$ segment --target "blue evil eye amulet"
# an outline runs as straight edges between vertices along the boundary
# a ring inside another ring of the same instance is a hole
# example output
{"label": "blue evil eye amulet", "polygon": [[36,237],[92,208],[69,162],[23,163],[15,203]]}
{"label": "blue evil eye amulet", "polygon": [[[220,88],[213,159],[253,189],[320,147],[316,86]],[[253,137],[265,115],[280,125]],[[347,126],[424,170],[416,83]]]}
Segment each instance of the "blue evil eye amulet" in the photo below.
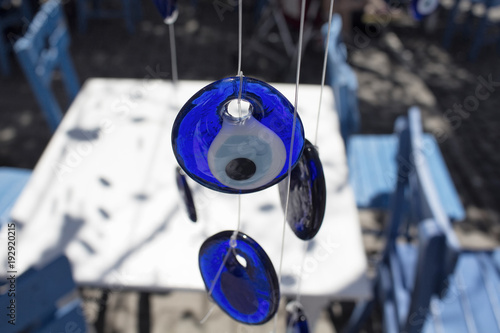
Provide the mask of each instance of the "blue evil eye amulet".
{"label": "blue evil eye amulet", "polygon": [[[324,174],[322,164],[316,149],[307,139],[306,141],[304,151],[298,163],[291,171],[289,201],[287,215],[286,219],[290,227],[297,237],[303,240],[308,240],[313,238],[319,231],[323,221],[326,205],[326,187]],[[286,199],[288,188],[286,179],[279,183],[279,191],[283,210],[285,209]]]}
{"label": "blue evil eye amulet", "polygon": [[[234,231],[223,231],[207,239],[200,248],[199,257],[199,268],[208,293],[212,290],[211,296],[221,309],[234,319],[245,324],[254,325],[262,324],[270,320],[277,311],[280,299],[279,282],[274,268],[270,259],[258,243],[248,236],[242,233],[238,233],[236,238],[232,240]],[[236,242],[235,247],[230,246],[232,241]]]}
{"label": "blue evil eye amulet", "polygon": [[[292,140],[292,129],[294,121],[294,107],[278,90],[264,82],[246,77],[230,77],[215,82],[205,87],[194,95],[181,109],[174,123],[172,134],[172,145],[176,159],[185,173],[200,184],[217,191],[234,194],[255,192],[269,187],[277,183],[287,175],[289,158],[294,166],[301,156],[304,144],[304,133],[301,121],[298,115],[295,124],[292,155],[288,156]],[[244,107],[235,112],[239,100]]]}

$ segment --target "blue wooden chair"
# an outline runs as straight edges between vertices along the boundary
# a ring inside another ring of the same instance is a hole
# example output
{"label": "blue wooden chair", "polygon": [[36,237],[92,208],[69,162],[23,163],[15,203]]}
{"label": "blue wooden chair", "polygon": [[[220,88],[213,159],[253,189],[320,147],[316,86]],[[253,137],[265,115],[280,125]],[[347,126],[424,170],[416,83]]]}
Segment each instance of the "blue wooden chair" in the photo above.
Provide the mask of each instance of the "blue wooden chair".
{"label": "blue wooden chair", "polygon": [[[65,256],[60,256],[42,268],[32,268],[17,277],[15,281],[15,298],[9,295],[9,284],[5,285],[6,288],[1,288],[0,303],[3,313],[9,308],[12,299],[15,299],[15,326],[8,323],[10,316],[4,316],[0,322],[0,332],[12,332],[78,332],[83,333],[87,331],[87,326],[81,306],[81,301],[78,296],[76,286],[72,276],[70,263]],[[8,279],[2,279],[2,282],[10,283]]]}
{"label": "blue wooden chair", "polygon": [[[491,43],[500,40],[498,36],[490,36],[494,38],[488,38],[487,30],[492,24],[489,20],[488,13],[493,7],[500,6],[500,0],[469,0],[472,6],[480,4],[485,5],[485,13],[478,19],[480,20],[477,28],[475,32],[472,32],[470,28],[473,24],[472,19],[472,11],[467,12],[468,18],[462,26],[462,30],[467,34],[472,34],[473,36],[472,45],[468,55],[469,59],[473,61],[476,59],[482,46],[487,43]],[[460,8],[461,0],[455,0],[455,2],[449,13],[447,24],[444,35],[443,44],[446,50],[450,48],[453,38],[457,29],[457,18],[460,12]]]}
{"label": "blue wooden chair", "polygon": [[31,175],[31,170],[4,167],[0,167],[0,228],[10,221],[10,212],[16,201],[30,177]]}
{"label": "blue wooden chair", "polygon": [[[460,246],[439,196],[431,171],[422,131],[420,113],[416,108],[409,112],[408,127],[400,142],[400,162],[398,166],[399,179],[392,200],[386,247],[381,261],[378,266],[378,274],[374,284],[375,298],[383,310],[383,331],[388,333],[405,332],[411,333],[422,332],[500,332],[500,250],[487,252],[463,251]],[[345,330],[347,332],[357,332],[373,306],[373,301],[358,303]],[[412,239],[408,232],[408,225],[415,226],[418,235]],[[406,205],[410,206],[408,214],[402,208]],[[412,163],[403,163],[404,159]]]}
{"label": "blue wooden chair", "polygon": [[18,40],[14,46],[15,53],[37,99],[51,130],[55,131],[63,116],[61,109],[51,89],[51,83],[55,70],[59,70],[62,75],[69,101],[73,100],[76,96],[80,87],[69,52],[70,37],[61,5],[58,0],[50,0],[43,4],[30,25],[24,37]]}
{"label": "blue wooden chair", "polygon": [[[389,209],[389,199],[396,185],[397,175],[397,166],[398,134],[380,135],[358,135],[360,119],[357,98],[358,83],[355,74],[347,62],[347,53],[345,45],[340,40],[342,21],[340,15],[334,14],[331,27],[328,60],[328,83],[334,92],[336,107],[338,114],[341,134],[345,143],[349,169],[349,179],[354,191],[358,208],[374,208],[384,210]],[[429,159],[432,166],[432,175],[439,185],[439,193],[449,217],[454,220],[462,220],[466,215],[443,159],[436,141],[431,135],[425,135],[424,139],[431,158]],[[323,33],[326,38],[328,25],[324,25]]]}
{"label": "blue wooden chair", "polygon": [[[345,143],[347,144],[351,135],[359,132],[360,120],[357,96],[358,86],[358,82],[354,72],[347,62],[347,50],[345,44],[341,41],[342,23],[342,19],[340,15],[334,13],[331,24],[329,48],[328,53],[327,82],[332,88],[335,99],[336,107],[338,114],[341,135]],[[328,24],[325,24],[321,30],[326,39],[328,30]]]}
{"label": "blue wooden chair", "polygon": [[124,18],[127,29],[131,34],[135,32],[135,26],[142,16],[141,0],[121,0],[122,8],[116,10],[108,9],[104,9],[102,0],[76,0],[77,14],[77,23],[79,32],[84,33],[87,29],[87,21],[90,19],[107,19]]}
{"label": "blue wooden chair", "polygon": [[28,0],[23,0],[18,7],[13,6],[10,0],[0,0],[0,70],[3,76],[8,76],[11,72],[9,57],[12,48],[11,46],[12,40],[6,34],[6,30],[11,27],[19,26],[20,28],[23,24],[27,24],[32,19],[31,9]]}

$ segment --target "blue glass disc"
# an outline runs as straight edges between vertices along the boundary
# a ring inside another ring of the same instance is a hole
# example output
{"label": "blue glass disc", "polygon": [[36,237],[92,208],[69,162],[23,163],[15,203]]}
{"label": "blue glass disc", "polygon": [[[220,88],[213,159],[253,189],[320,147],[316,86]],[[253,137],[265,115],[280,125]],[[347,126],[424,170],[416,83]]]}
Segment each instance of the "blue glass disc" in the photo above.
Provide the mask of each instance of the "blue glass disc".
{"label": "blue glass disc", "polygon": [[[230,241],[233,231],[224,231],[210,237],[202,244],[199,254],[199,265],[201,274],[207,290],[210,290],[226,255],[227,259],[216,282],[211,296],[221,309],[234,319],[245,324],[256,325],[265,323],[273,317],[279,307],[280,295],[278,279],[271,261],[260,245],[248,236],[239,232],[236,239],[237,244],[234,249],[230,249]],[[241,258],[245,259],[243,265],[241,262]]]}
{"label": "blue glass disc", "polygon": [[[212,83],[195,94],[181,109],[174,123],[172,134],[172,145],[177,161],[186,174],[202,185],[217,191],[228,193],[249,193],[258,191],[274,185],[286,176],[290,149],[294,108],[288,100],[276,89],[264,82],[246,77],[242,79],[241,99],[251,104],[249,114],[238,119],[228,113],[228,105],[239,98],[240,77],[230,77]],[[304,142],[304,131],[299,116],[296,122],[293,152],[291,157],[292,165],[296,164],[302,153]]]}
{"label": "blue glass disc", "polygon": [[188,184],[185,176],[178,166],[176,169],[176,181],[177,187],[184,203],[189,217],[192,222],[197,222],[197,215],[191,190]]}
{"label": "blue glass disc", "polygon": [[[287,215],[287,222],[297,237],[303,240],[308,240],[313,238],[319,230],[323,221],[326,205],[326,187],[323,169],[317,150],[307,139],[304,150],[299,162],[291,172],[289,205]],[[279,190],[283,211],[285,208],[288,182],[285,180],[279,183]]]}
{"label": "blue glass disc", "polygon": [[411,10],[415,19],[420,20],[426,16],[427,16],[433,13],[437,8],[439,4],[439,0],[413,0],[411,4]]}
{"label": "blue glass disc", "polygon": [[293,302],[288,303],[286,307],[287,315],[287,328],[286,333],[309,333],[309,329],[307,319],[303,311],[302,305],[296,301],[291,301]]}
{"label": "blue glass disc", "polygon": [[154,2],[158,10],[163,18],[165,23],[167,24],[171,24],[175,22],[178,16],[177,5],[177,0],[154,0]]}

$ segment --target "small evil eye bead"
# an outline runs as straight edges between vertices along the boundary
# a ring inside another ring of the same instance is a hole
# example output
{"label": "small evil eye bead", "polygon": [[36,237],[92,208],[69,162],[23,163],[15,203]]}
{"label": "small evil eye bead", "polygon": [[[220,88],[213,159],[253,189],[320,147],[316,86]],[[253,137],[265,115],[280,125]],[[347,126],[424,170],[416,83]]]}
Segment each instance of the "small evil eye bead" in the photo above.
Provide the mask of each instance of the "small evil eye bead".
{"label": "small evil eye bead", "polygon": [[437,8],[439,4],[439,0],[413,0],[412,2],[412,6],[414,17],[419,20],[426,16],[427,16],[433,13]]}
{"label": "small evil eye bead", "polygon": [[168,24],[172,24],[177,20],[178,16],[177,4],[177,0],[154,0],[154,2],[157,8],[164,20],[164,23]]}
{"label": "small evil eye bead", "polygon": [[290,161],[293,168],[299,159],[304,148],[304,130],[299,116],[294,122],[294,107],[279,91],[264,82],[246,77],[231,77],[212,83],[195,94],[182,108],[176,118],[172,131],[172,145],[176,159],[185,173],[200,184],[217,191],[236,194],[260,191],[277,183],[286,176]]}
{"label": "small evil eye bead", "polygon": [[297,301],[292,301],[287,304],[286,309],[287,314],[286,318],[287,322],[287,328],[286,332],[301,333],[309,333],[309,329],[307,319],[304,313],[303,306]]}

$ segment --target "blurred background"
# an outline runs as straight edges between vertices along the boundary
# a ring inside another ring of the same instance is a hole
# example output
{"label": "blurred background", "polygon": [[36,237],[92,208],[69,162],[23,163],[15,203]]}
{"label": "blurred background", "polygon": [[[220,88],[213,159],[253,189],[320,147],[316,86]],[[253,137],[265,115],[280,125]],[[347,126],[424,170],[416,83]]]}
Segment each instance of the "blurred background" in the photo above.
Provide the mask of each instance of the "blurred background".
{"label": "blurred background", "polygon": [[[467,214],[465,222],[454,226],[464,246],[477,249],[493,248],[500,245],[500,153],[497,146],[500,136],[500,6],[490,9],[486,37],[494,42],[482,45],[474,58],[469,54],[476,37],[474,32],[485,9],[463,0],[456,19],[459,24],[447,50],[443,46],[447,23],[454,0],[442,1],[434,14],[418,22],[400,3],[389,4],[383,1],[337,0],[334,8],[344,19],[343,37],[348,49],[348,61],[356,73],[359,83],[358,97],[361,116],[361,133],[392,133],[395,118],[406,113],[410,106],[417,105],[423,111],[424,129],[437,137],[442,153]],[[70,51],[80,83],[91,77],[139,78],[171,80],[169,32],[152,1],[140,0],[142,11],[132,33],[123,19],[89,19],[85,32],[78,28],[76,1],[67,0],[63,2],[71,36]],[[238,20],[236,0],[181,0],[175,28],[179,80],[213,80],[236,75],[238,56]],[[33,169],[52,136],[31,88],[11,51],[9,55],[11,74],[0,76],[0,165]],[[243,71],[245,75],[259,78],[267,82],[295,82],[294,57],[289,57],[279,31],[274,26],[264,35],[258,31],[265,23],[265,2],[243,0]],[[137,293],[113,293],[109,300],[106,290],[82,290],[88,318],[99,331],[115,332],[136,331],[123,323],[132,320],[135,328],[139,319],[127,319],[127,313],[138,313],[145,331],[151,324],[145,319],[159,313],[149,309],[148,295]],[[324,49],[320,27],[326,20],[329,2],[325,0],[312,20],[312,36],[305,45],[300,83],[320,84]],[[193,311],[182,307],[167,306],[176,302],[197,303],[190,295],[178,294],[170,295],[163,311],[176,314],[175,322],[195,322]],[[298,1],[284,1],[281,6],[292,40],[296,42],[298,34],[298,18],[293,9]],[[458,112],[477,92],[477,86],[489,81],[487,89],[490,93],[473,112],[462,113]],[[362,227],[383,230],[384,215],[374,210],[360,211]],[[347,318],[350,304],[333,304],[326,316],[338,329]],[[374,233],[366,233],[364,238],[367,255],[374,261],[383,246],[383,241]],[[11,44],[23,35],[29,25],[29,21],[4,28],[2,37]],[[68,106],[60,78],[56,77],[54,88],[63,105]],[[17,4],[2,0],[0,10],[0,18]],[[189,324],[179,324],[178,328],[167,331],[193,331]],[[120,1],[108,1],[109,8],[120,8]],[[30,4],[34,13],[40,4],[33,0]],[[372,330],[378,331],[375,317]]]}

